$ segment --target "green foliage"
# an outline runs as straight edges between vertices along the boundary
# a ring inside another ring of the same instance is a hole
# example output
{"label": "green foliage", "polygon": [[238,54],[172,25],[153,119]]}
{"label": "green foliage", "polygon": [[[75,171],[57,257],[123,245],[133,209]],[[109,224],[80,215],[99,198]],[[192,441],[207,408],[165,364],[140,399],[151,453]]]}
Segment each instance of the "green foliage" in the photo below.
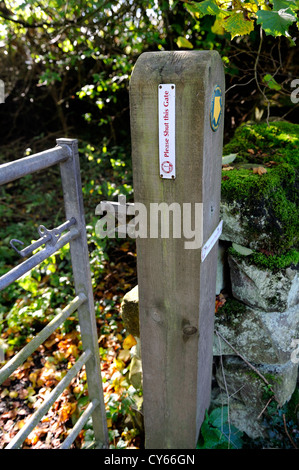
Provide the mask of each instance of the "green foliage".
{"label": "green foliage", "polygon": [[[230,100],[236,99],[239,105],[233,112],[235,122],[243,119],[259,101],[261,90],[265,90],[271,100],[271,106],[283,105],[289,108],[294,106],[288,98],[291,78],[287,64],[292,63],[288,41],[281,41],[285,36],[292,38],[297,32],[296,20],[298,1],[235,0],[231,2],[219,0],[206,0],[198,2],[189,2],[142,0],[131,2],[93,0],[79,3],[74,0],[64,3],[59,0],[42,1],[25,0],[21,3],[14,0],[6,0],[0,10],[0,42],[8,47],[0,49],[1,77],[4,81],[10,104],[9,110],[5,104],[0,110],[5,116],[2,134],[4,140],[21,135],[23,139],[32,141],[37,133],[61,133],[100,145],[104,138],[115,146],[129,143],[129,120],[128,97],[129,79],[138,56],[144,51],[174,50],[179,49],[218,50],[223,59],[229,87],[250,82],[250,88],[237,88],[240,99],[235,97],[235,87],[233,95],[227,94],[226,99],[229,116],[231,112]],[[277,48],[266,38],[257,63],[256,52],[259,48],[259,21],[267,35],[270,30],[273,35],[283,34],[277,38]],[[295,64],[292,70],[292,76],[297,76]],[[230,129],[230,115],[226,123]]]}
{"label": "green foliage", "polygon": [[230,423],[229,418],[229,410],[227,406],[215,408],[209,415],[206,411],[205,419],[202,424],[199,439],[196,448],[199,449],[240,449],[243,445],[242,439],[243,433]]}
{"label": "green foliage", "polygon": [[257,12],[257,24],[261,25],[267,35],[278,36],[284,35],[287,36],[289,27],[292,23],[296,22],[296,16],[292,13],[290,8],[286,9],[281,9],[278,11],[267,11],[261,10]]}
{"label": "green foliage", "polygon": [[199,2],[190,2],[185,5],[190,14],[194,16],[202,17],[206,15],[216,16],[214,26],[218,32],[225,31],[231,34],[232,39],[237,36],[242,36],[250,34],[254,30],[255,20],[257,25],[261,26],[267,35],[278,36],[290,36],[288,31],[290,26],[297,21],[298,4],[292,0],[290,2],[275,0],[269,2],[264,0],[235,0],[231,2],[222,0],[206,0]]}

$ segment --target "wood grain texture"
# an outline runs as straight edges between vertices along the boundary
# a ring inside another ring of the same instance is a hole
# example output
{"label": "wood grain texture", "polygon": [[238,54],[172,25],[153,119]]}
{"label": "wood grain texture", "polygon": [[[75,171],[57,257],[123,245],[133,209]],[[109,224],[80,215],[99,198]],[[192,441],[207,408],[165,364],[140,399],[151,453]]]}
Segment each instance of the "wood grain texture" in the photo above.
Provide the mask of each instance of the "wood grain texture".
{"label": "wood grain texture", "polygon": [[[217,243],[202,264],[200,259],[201,249],[184,249],[184,238],[137,238],[137,263],[139,294],[140,328],[143,371],[145,432],[147,448],[194,448],[205,412],[209,405],[210,399],[217,254]],[[224,77],[223,66],[219,55],[216,51],[142,53],[135,66],[130,83],[131,128],[133,173],[135,202],[146,204],[149,215],[151,203],[179,203],[182,208],[184,203],[203,203],[203,243],[207,240],[219,222],[223,119],[218,130],[213,132],[210,125],[210,106],[214,86],[219,85],[224,93]],[[176,180],[167,180],[160,178],[159,171],[158,139],[158,86],[162,83],[173,83],[176,87]]]}

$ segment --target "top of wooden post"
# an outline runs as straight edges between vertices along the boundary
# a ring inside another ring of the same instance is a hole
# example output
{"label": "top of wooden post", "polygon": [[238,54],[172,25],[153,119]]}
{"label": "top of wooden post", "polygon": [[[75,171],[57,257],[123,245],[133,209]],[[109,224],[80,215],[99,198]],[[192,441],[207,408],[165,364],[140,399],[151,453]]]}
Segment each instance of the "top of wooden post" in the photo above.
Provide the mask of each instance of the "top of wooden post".
{"label": "top of wooden post", "polygon": [[[171,79],[181,81],[194,82],[198,83],[204,80],[210,80],[209,72],[209,68],[217,62],[222,63],[221,57],[217,51],[203,51],[196,50],[192,51],[172,51],[146,52],[140,55],[135,65],[131,79],[131,84],[134,84],[134,80],[148,82],[156,79],[162,84],[165,80],[170,83]],[[205,70],[204,74],[201,73]]]}

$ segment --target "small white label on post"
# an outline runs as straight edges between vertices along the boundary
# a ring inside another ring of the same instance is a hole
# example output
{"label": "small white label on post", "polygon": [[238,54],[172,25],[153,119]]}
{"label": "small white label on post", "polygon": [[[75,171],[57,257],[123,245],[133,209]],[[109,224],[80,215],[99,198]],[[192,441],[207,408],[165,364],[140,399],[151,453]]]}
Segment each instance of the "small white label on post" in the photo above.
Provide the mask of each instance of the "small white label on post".
{"label": "small white label on post", "polygon": [[160,84],[158,88],[159,106],[158,105],[159,113],[159,156],[160,174],[161,178],[174,179],[176,175],[175,172],[175,84]]}
{"label": "small white label on post", "polygon": [[223,220],[221,220],[217,227],[202,248],[201,255],[201,261],[203,262],[219,238],[222,232]]}

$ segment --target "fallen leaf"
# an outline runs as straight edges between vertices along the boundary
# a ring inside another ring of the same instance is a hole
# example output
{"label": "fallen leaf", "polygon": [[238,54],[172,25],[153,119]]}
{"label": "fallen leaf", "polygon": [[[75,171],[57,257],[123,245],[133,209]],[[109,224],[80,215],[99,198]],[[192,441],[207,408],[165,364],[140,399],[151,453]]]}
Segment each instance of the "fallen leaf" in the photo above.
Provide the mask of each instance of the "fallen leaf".
{"label": "fallen leaf", "polygon": [[76,358],[78,355],[79,354],[78,349],[76,345],[73,344],[69,346],[65,354],[65,357],[68,358],[70,356],[72,356]]}
{"label": "fallen leaf", "polygon": [[60,339],[56,337],[58,336],[51,335],[49,339],[48,340],[44,342],[45,347],[48,349],[49,349]]}
{"label": "fallen leaf", "polygon": [[8,394],[9,396],[9,391],[7,388],[5,389],[1,392],[1,398],[5,398]]}
{"label": "fallen leaf", "polygon": [[19,430],[26,424],[25,419],[22,420],[17,423],[17,426]]}
{"label": "fallen leaf", "polygon": [[27,438],[26,437],[25,443],[28,445],[34,445],[38,442],[39,438],[38,434],[35,432],[31,432]]}
{"label": "fallen leaf", "polygon": [[217,313],[219,309],[220,308],[225,304],[226,300],[226,299],[223,294],[220,293],[220,294],[216,296],[215,307],[215,313]]}
{"label": "fallen leaf", "polygon": [[137,342],[133,335],[130,334],[124,339],[123,344],[123,349],[131,349],[133,346],[137,344]]}
{"label": "fallen leaf", "polygon": [[34,387],[37,380],[38,374],[37,372],[36,372],[32,372],[31,374],[30,372],[29,379],[33,384]]}
{"label": "fallen leaf", "polygon": [[62,423],[66,422],[74,412],[76,410],[77,404],[75,403],[66,403],[62,405],[58,412],[59,417],[59,421]]}
{"label": "fallen leaf", "polygon": [[255,151],[252,149],[247,149],[248,153],[249,153],[253,155],[255,154]]}
{"label": "fallen leaf", "polygon": [[267,173],[267,169],[263,167],[256,167],[258,168],[253,168],[253,173],[256,174],[261,175]]}
{"label": "fallen leaf", "polygon": [[107,420],[107,427],[110,428],[112,427],[112,420],[113,419],[109,418]]}
{"label": "fallen leaf", "polygon": [[260,249],[259,251],[266,255],[267,256],[274,256],[275,253],[273,251],[269,251],[265,249]]}
{"label": "fallen leaf", "polygon": [[18,412],[14,409],[12,410],[11,410],[6,413],[2,414],[1,418],[6,419],[11,419],[15,418],[15,417],[17,413]]}
{"label": "fallen leaf", "polygon": [[131,355],[129,350],[122,349],[119,351],[118,358],[120,360],[126,362],[130,359]]}

